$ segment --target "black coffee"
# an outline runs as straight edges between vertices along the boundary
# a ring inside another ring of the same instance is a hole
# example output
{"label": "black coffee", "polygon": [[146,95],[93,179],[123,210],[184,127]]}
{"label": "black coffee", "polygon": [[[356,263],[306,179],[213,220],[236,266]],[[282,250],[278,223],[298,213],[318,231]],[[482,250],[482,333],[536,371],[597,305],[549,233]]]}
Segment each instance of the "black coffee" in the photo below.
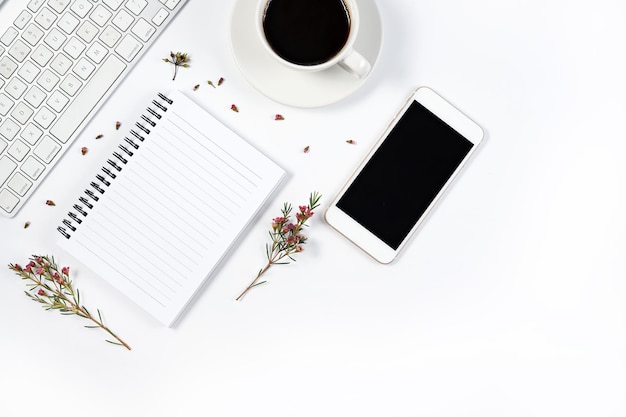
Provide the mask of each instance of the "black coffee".
{"label": "black coffee", "polygon": [[266,38],[271,47],[280,57],[292,63],[308,66],[324,63],[336,55],[346,43],[350,29],[350,12],[342,0],[269,0],[266,6],[263,22],[263,26]]}

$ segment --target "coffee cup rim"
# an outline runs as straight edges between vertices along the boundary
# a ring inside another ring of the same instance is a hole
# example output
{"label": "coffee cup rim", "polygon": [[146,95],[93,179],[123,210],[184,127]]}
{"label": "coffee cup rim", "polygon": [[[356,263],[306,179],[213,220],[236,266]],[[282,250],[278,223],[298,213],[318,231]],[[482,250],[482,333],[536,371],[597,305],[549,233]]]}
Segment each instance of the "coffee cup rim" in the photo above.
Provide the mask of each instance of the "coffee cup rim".
{"label": "coffee cup rim", "polygon": [[267,40],[263,26],[263,17],[268,4],[271,0],[258,0],[255,18],[255,22],[258,36],[267,52],[284,65],[293,69],[312,72],[327,69],[336,65],[351,53],[358,34],[360,22],[356,0],[340,0],[344,3],[348,10],[350,21],[350,29],[348,37],[342,48],[332,57],[328,60],[322,63],[313,65],[302,65],[294,63],[283,58],[275,52]]}

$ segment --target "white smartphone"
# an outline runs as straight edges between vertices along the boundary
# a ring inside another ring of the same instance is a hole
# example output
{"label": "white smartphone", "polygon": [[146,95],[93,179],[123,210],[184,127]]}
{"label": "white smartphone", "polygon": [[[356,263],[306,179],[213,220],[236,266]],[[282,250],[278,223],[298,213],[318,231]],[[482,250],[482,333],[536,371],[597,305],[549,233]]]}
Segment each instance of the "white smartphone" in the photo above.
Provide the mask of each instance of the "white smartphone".
{"label": "white smartphone", "polygon": [[325,212],[325,219],[331,226],[379,262],[390,263],[405,245],[483,139],[483,129],[428,87],[421,87],[414,91],[369,153]]}

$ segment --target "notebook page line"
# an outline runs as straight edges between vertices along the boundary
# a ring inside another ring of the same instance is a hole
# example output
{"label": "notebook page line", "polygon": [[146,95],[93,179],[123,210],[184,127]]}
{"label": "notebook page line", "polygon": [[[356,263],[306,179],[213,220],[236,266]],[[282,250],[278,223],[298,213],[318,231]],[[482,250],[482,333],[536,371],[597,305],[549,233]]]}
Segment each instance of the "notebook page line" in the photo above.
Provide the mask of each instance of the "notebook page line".
{"label": "notebook page line", "polygon": [[[151,230],[156,234],[157,238],[165,238],[167,233],[171,247],[176,247],[175,243],[184,246],[188,251],[192,252],[199,257],[202,253],[179,237],[182,231],[185,236],[193,239],[196,244],[206,249],[205,244],[201,243],[197,237],[190,235],[189,230],[194,231],[194,228],[182,228],[166,215],[158,211],[162,203],[152,201],[153,206],[151,210],[146,210],[144,206],[149,202],[141,199],[137,202],[133,200],[133,197],[137,198],[136,190],[127,188],[126,184],[120,183],[118,188],[122,188],[128,195],[121,195],[120,191],[117,196],[121,201],[114,199],[104,202],[100,206],[108,208],[108,205],[112,203],[116,205],[118,209],[114,213],[121,212],[124,214],[117,217],[125,217],[146,227],[146,230]],[[155,215],[160,216],[157,219]],[[164,207],[159,210],[166,209]]]}
{"label": "notebook page line", "polygon": [[[229,156],[230,163],[224,160],[223,162],[232,168],[234,172],[238,173],[241,177],[246,179],[249,182],[256,185],[256,183],[242,173],[246,171],[256,177],[258,181],[263,181],[263,177],[245,165],[236,157],[231,154],[219,145],[203,132],[198,129],[185,120],[178,114],[174,112],[173,116],[177,117],[180,125],[185,125],[199,136],[204,138],[211,144],[222,151],[223,155]],[[197,136],[190,136],[192,140],[193,140],[203,147],[210,151],[210,150],[206,143],[198,141]],[[232,165],[237,165],[239,169],[236,168]],[[186,129],[185,134],[189,135]],[[173,125],[174,121],[170,121]]]}
{"label": "notebook page line", "polygon": [[[119,230],[114,230],[101,224],[90,224],[85,226],[85,230],[96,233],[97,239],[95,239],[98,248],[103,249],[110,247],[109,253],[115,252],[117,261],[123,258],[130,262],[123,262],[128,268],[133,270],[139,277],[143,277],[148,273],[153,276],[151,272],[145,272],[156,270],[163,271],[172,276],[168,281],[180,287],[184,284],[175,278],[178,276],[185,277],[172,265],[179,265],[179,260],[169,264],[165,261],[166,252],[156,254],[151,250],[147,250],[154,255],[149,257],[149,254],[138,250],[138,249],[147,247],[130,235],[125,235],[131,239],[123,239]],[[157,278],[163,286],[171,291],[175,291],[169,284]],[[133,243],[137,243],[136,247]]]}
{"label": "notebook page line", "polygon": [[[142,293],[164,308],[166,308],[166,304],[172,299],[160,293],[161,297],[156,297],[154,293],[147,291],[147,287],[152,287],[149,283],[142,279],[145,285],[141,285],[128,275],[128,271],[117,267],[118,262],[110,262],[109,259],[113,259],[113,255],[109,253],[106,249],[100,248],[101,252],[96,252],[92,247],[97,246],[97,242],[92,239],[88,236],[84,237],[87,242],[79,241],[75,243],[94,256],[101,262],[114,271],[118,273],[120,277],[124,278],[127,282],[131,284]],[[110,255],[108,257],[103,257],[102,254]]]}
{"label": "notebook page line", "polygon": [[[225,221],[229,220],[223,212],[225,210],[231,214],[241,207],[222,192],[214,187],[208,182],[204,182],[200,184],[194,183],[194,189],[190,189],[183,183],[178,182],[177,187],[187,191],[185,196],[181,195],[176,189],[168,188],[172,193],[176,194],[187,203],[190,201],[186,196],[192,196],[196,197],[195,200],[201,202],[207,208],[211,210]],[[154,157],[146,160],[146,163],[162,169],[175,169],[175,165],[171,165],[159,155],[149,150],[145,150],[146,154],[150,153]],[[218,199],[218,196],[223,197],[233,204],[227,205]],[[212,206],[211,201],[222,207],[222,209]],[[214,189],[216,193],[208,193],[208,187]],[[186,169],[177,168],[180,174],[184,173]],[[148,172],[154,172],[149,168],[143,168]],[[155,163],[157,158],[160,162],[159,164]],[[217,226],[222,223],[216,222]],[[236,206],[234,210],[232,206]],[[208,201],[210,198],[211,202]],[[197,208],[194,204],[193,206]]]}
{"label": "notebook page line", "polygon": [[[228,167],[221,159],[216,157],[212,152],[206,152],[202,154],[204,163],[200,164],[189,160],[188,154],[182,154],[177,160],[193,164],[196,170],[201,171],[208,175],[213,179],[214,183],[210,183],[212,187],[217,190],[217,186],[221,184],[229,194],[235,195],[240,201],[245,201],[246,197],[240,192],[228,186],[233,184],[244,191],[248,195],[251,191],[243,186],[241,182],[232,177],[229,172],[220,169],[217,163],[224,165],[229,168],[228,171],[233,172],[232,168]],[[158,136],[161,139],[166,140],[166,138],[159,132],[154,136]],[[164,125],[162,130],[166,130],[168,133],[173,134],[168,128],[168,126]],[[177,139],[185,139],[178,136],[173,136]],[[231,202],[235,203],[233,199],[228,198]],[[228,195],[222,191],[222,192],[226,197]],[[197,171],[194,175],[199,175]],[[226,180],[230,180],[227,184]]]}
{"label": "notebook page line", "polygon": [[[102,218],[110,222],[110,224],[116,224],[112,222],[119,220],[124,223],[122,224],[135,232],[132,234],[123,229],[124,235],[130,237],[141,236],[159,249],[158,253],[151,249],[147,248],[145,249],[151,252],[156,256],[154,257],[161,256],[164,252],[170,260],[177,263],[178,267],[191,273],[191,269],[186,262],[181,262],[181,258],[185,259],[189,262],[193,262],[193,258],[191,258],[177,246],[170,246],[166,249],[149,236],[143,233],[142,229],[136,227],[136,223],[127,220],[118,216],[114,218],[108,216],[109,213],[101,213]],[[176,254],[171,253],[167,251],[176,251]],[[145,247],[142,242],[141,245]],[[138,240],[133,238],[134,241]]]}
{"label": "notebook page line", "polygon": [[[153,184],[145,179],[149,177],[150,171],[139,164],[134,166],[136,174],[143,172],[145,176],[139,175],[136,177],[129,179],[129,186],[141,193],[144,197],[144,201],[148,207],[152,207],[163,204],[162,200],[157,199],[154,193],[150,193],[151,189],[156,192],[168,191],[167,197],[169,205],[163,207],[167,212],[162,220],[164,222],[171,222],[173,218],[177,218],[189,228],[184,230],[191,230],[201,227],[218,238],[219,232],[213,228],[224,229],[224,221],[220,222],[212,218],[207,218],[204,210],[196,205],[193,200],[189,199],[186,195],[194,195],[191,193],[184,195],[167,185],[168,190],[157,190]],[[216,225],[212,227],[201,220],[209,220]],[[219,212],[214,212],[220,216],[227,222],[229,220]],[[132,192],[125,183],[123,186],[128,192]],[[211,206],[205,204],[205,207],[214,210]],[[191,208],[195,209],[197,213],[191,213]],[[212,240],[207,238],[210,244],[214,243]],[[203,244],[196,239],[193,239],[199,244]]]}

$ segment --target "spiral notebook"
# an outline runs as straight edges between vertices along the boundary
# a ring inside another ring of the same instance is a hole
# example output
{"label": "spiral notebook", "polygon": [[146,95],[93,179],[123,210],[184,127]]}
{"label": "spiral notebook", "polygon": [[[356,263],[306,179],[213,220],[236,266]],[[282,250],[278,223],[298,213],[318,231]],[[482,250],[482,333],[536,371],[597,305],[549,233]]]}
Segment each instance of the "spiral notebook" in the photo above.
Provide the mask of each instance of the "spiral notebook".
{"label": "spiral notebook", "polygon": [[285,175],[285,171],[178,90],[169,95],[158,94],[135,125],[103,165],[87,182],[85,191],[79,196],[58,229],[62,236],[59,240],[60,246],[167,326],[173,324]]}

